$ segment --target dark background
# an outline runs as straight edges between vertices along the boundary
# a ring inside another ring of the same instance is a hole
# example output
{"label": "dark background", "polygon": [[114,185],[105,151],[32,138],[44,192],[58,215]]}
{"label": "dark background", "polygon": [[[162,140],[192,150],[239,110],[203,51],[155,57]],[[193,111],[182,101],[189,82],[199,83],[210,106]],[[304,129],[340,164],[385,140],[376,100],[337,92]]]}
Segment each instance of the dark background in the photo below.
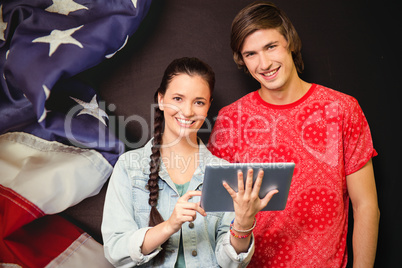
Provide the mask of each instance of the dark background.
{"label": "dark background", "polygon": [[[275,1],[291,19],[303,42],[302,53],[306,69],[300,77],[306,81],[320,84],[354,96],[359,102],[371,127],[374,145],[379,155],[373,159],[381,215],[376,267],[402,267],[401,254],[402,247],[401,176],[399,170],[401,163],[401,112],[398,104],[401,96],[401,44],[399,14],[396,1],[373,2],[357,0],[304,0]],[[252,1],[238,0],[154,0],[147,16],[138,30],[130,39],[127,45],[112,58],[76,77],[97,88],[101,97],[106,101],[111,125],[115,127],[118,137],[126,143],[128,149],[140,148],[151,136],[151,105],[154,93],[160,82],[164,69],[175,58],[186,56],[195,56],[205,61],[213,67],[217,77],[214,100],[209,113],[209,120],[213,123],[219,109],[260,87],[253,79],[239,70],[233,61],[229,43],[229,37],[231,21],[239,10]],[[100,193],[65,211],[62,215],[75,223],[101,242],[100,228],[106,184]],[[206,143],[209,133],[206,126],[200,136]],[[354,224],[351,216],[350,228]]]}

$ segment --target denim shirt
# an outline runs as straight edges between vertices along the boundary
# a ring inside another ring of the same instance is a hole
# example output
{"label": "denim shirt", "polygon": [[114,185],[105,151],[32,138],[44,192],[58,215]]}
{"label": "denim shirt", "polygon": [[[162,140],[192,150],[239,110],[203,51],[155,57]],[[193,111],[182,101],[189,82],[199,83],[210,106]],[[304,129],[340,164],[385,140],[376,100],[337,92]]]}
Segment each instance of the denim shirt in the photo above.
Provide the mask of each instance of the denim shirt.
{"label": "denim shirt", "polygon": [[[161,251],[160,247],[148,255],[142,255],[141,249],[148,227],[150,207],[148,203],[149,193],[146,186],[149,178],[149,166],[152,143],[152,139],[142,148],[124,153],[116,164],[108,186],[105,202],[102,226],[102,233],[106,258],[116,267],[174,267],[177,257],[180,239],[180,231],[172,235],[169,239],[164,262],[160,264],[155,264],[153,258]],[[182,225],[181,232],[183,236],[183,245],[186,267],[246,267],[254,252],[254,237],[252,236],[251,243],[248,252],[237,254],[230,242],[229,226],[231,221],[234,217],[234,213],[208,212],[206,218],[198,214],[192,225],[187,222]],[[159,196],[157,208],[165,220],[169,219],[180,196],[162,161],[159,174]],[[188,190],[202,190],[202,186],[206,164],[224,163],[225,161],[214,156],[209,152],[203,143],[199,139],[199,164],[191,179]],[[200,202],[200,196],[191,197],[190,202]]]}

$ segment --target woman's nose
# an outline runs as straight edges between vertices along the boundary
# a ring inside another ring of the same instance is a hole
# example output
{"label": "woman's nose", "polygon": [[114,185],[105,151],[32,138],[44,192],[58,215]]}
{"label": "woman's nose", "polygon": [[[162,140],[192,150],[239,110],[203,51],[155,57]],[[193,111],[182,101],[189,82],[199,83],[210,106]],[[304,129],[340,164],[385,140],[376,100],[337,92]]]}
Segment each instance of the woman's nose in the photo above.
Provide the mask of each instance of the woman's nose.
{"label": "woman's nose", "polygon": [[182,107],[181,112],[182,110],[182,112],[185,117],[189,117],[193,116],[194,112],[193,113],[193,108],[192,103],[185,103]]}

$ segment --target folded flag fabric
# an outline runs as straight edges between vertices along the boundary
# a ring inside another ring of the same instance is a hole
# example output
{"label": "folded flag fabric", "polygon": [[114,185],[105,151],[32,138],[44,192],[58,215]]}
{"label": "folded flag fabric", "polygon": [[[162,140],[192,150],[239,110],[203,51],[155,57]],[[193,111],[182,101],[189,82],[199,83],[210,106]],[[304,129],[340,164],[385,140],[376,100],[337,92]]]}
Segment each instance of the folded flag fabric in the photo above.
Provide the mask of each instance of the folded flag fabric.
{"label": "folded flag fabric", "polygon": [[126,44],[127,40],[137,29],[149,10],[151,0],[15,0],[0,2],[0,120],[0,267],[110,267],[103,257],[103,247],[83,231],[56,214],[90,196],[97,194],[109,176],[118,157],[124,150],[124,144],[110,131],[104,102],[100,100],[96,90],[76,79],[76,75],[111,57]]}
{"label": "folded flag fabric", "polygon": [[110,267],[108,263],[103,257],[103,247],[87,234],[61,217],[55,214],[87,197],[97,193],[106,179],[100,180],[105,174],[110,174],[110,166],[100,153],[93,150],[82,149],[52,141],[47,141],[27,133],[12,132],[0,136],[0,168],[1,172],[0,183],[0,234],[2,238],[0,245],[0,267],[8,267],[12,264],[17,266],[9,267]]}

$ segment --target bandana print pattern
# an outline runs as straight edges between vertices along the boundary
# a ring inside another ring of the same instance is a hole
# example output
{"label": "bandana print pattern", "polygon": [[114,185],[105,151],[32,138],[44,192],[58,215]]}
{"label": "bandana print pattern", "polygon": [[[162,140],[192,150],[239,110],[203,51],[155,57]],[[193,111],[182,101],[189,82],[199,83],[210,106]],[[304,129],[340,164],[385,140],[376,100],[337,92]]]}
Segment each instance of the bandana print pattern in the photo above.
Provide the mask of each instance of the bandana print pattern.
{"label": "bandana print pattern", "polygon": [[307,94],[292,104],[280,106],[268,104],[262,100],[257,90],[221,110],[210,138],[208,146],[212,153],[231,162],[294,162],[296,166],[285,211],[261,212],[257,214],[257,225],[254,231],[256,242],[256,251],[249,267],[345,267],[347,262],[346,242],[349,198],[346,185],[346,176],[360,169],[376,153],[373,147],[369,127],[362,111],[356,100],[350,96],[319,85],[313,84]]}

